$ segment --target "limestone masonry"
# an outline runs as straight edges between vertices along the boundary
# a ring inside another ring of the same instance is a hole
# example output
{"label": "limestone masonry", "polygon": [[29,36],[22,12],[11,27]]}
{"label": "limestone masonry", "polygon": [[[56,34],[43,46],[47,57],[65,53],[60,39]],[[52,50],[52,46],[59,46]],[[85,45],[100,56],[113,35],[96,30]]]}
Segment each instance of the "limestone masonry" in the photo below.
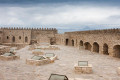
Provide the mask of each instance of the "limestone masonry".
{"label": "limestone masonry", "polygon": [[47,43],[54,44],[55,42],[55,34],[57,34],[57,30],[54,28],[48,28],[50,29],[46,28],[42,29],[44,28],[1,28],[0,31],[0,44],[11,46],[15,46],[16,47],[18,46],[25,47],[23,46],[35,43]]}
{"label": "limestone masonry", "polygon": [[82,49],[89,50],[96,53],[104,54],[119,58],[120,58],[120,29],[107,29],[105,30],[99,30],[83,31],[67,32],[66,32],[63,34],[57,34],[56,37],[56,43],[58,44],[62,44],[68,46],[73,46],[77,48]]}
{"label": "limestone masonry", "polygon": [[0,44],[3,45],[19,47],[23,47],[27,45],[30,45],[36,43],[48,43],[52,45],[56,44],[69,46],[73,46],[80,49],[90,50],[91,51],[97,53],[109,55],[111,56],[120,58],[120,29],[114,29],[98,30],[84,31],[66,32],[63,34],[58,34],[57,31],[58,33],[57,29],[53,28],[1,28],[0,31]]}

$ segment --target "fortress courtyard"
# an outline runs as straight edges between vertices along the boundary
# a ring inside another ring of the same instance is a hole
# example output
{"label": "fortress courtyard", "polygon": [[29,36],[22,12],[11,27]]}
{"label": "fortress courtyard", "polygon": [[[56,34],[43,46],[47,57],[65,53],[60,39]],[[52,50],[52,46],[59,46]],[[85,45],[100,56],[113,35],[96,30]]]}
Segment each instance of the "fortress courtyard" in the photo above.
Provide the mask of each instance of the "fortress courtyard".
{"label": "fortress courtyard", "polygon": [[[48,79],[51,74],[51,73],[58,74],[63,74],[67,76],[69,78],[80,78],[78,79],[72,79],[75,80],[120,80],[120,76],[116,73],[117,67],[120,67],[120,59],[118,58],[110,57],[110,56],[97,53],[91,52],[87,50],[83,50],[83,49],[80,50],[74,47],[69,46],[55,45],[56,46],[57,46],[61,49],[59,50],[42,50],[45,52],[51,52],[55,53],[58,57],[58,61],[57,59],[54,63],[42,65],[41,66],[37,66],[27,65],[26,63],[26,59],[28,59],[32,57],[33,56],[32,51],[28,50],[29,48],[29,46],[26,46],[26,47],[19,50],[17,50],[17,54],[20,55],[20,60],[8,61],[0,61],[0,80],[48,80]],[[87,61],[91,64],[93,65],[93,73],[91,74],[76,74],[74,71],[74,65],[79,62],[77,61]]]}

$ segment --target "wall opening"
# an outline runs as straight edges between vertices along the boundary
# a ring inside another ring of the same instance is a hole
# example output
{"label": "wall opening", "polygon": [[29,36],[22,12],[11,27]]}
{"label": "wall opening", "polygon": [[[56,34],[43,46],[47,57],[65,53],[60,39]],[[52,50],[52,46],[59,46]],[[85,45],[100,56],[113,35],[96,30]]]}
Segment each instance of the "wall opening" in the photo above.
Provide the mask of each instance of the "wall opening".
{"label": "wall opening", "polygon": [[9,36],[7,36],[7,39],[9,39]]}
{"label": "wall opening", "polygon": [[19,39],[21,39],[21,36],[19,36]]}
{"label": "wall opening", "polygon": [[83,46],[83,41],[81,39],[80,44],[80,46]]}
{"label": "wall opening", "polygon": [[50,44],[53,45],[56,43],[56,39],[53,37],[54,38],[50,38]]}
{"label": "wall opening", "polygon": [[94,42],[93,45],[93,52],[95,52],[99,53],[99,44],[96,42]]}
{"label": "wall opening", "polygon": [[108,50],[108,45],[105,43],[103,46],[103,54],[109,55]]}
{"label": "wall opening", "polygon": [[69,39],[66,39],[66,45],[68,45]]}
{"label": "wall opening", "polygon": [[28,42],[28,37],[25,37],[25,42]]}
{"label": "wall opening", "polygon": [[74,46],[74,40],[72,40],[72,46]]}
{"label": "wall opening", "polygon": [[120,58],[120,45],[115,45],[117,46],[114,46],[113,50],[115,55],[115,57]]}
{"label": "wall opening", "polygon": [[15,42],[15,37],[13,35],[12,42]]}
{"label": "wall opening", "polygon": [[88,42],[86,42],[85,44],[84,42],[85,50],[90,50],[91,52],[91,47],[92,47],[90,43]]}

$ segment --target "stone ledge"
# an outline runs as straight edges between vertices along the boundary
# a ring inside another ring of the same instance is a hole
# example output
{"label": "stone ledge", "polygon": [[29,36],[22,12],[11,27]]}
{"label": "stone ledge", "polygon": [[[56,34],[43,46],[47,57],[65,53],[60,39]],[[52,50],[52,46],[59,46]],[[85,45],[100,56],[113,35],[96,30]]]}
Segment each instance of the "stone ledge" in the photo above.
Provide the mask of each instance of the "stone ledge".
{"label": "stone ledge", "polygon": [[5,56],[1,55],[0,58],[0,60],[7,61],[11,60],[15,60],[20,59],[20,56],[15,56],[17,55],[13,56]]}
{"label": "stone ledge", "polygon": [[26,60],[26,64],[38,66],[50,63],[50,60],[49,59],[39,60],[27,59]]}
{"label": "stone ledge", "polygon": [[32,54],[37,55],[43,55],[44,53],[45,52],[37,51],[33,51]]}

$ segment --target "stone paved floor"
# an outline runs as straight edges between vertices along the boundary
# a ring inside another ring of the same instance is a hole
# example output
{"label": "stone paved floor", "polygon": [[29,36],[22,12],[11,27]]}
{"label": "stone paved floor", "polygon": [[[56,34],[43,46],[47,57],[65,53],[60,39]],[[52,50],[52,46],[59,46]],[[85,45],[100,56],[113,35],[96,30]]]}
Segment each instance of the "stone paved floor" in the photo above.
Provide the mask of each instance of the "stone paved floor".
{"label": "stone paved floor", "polygon": [[[22,49],[17,51],[17,55],[20,55],[21,59],[20,60],[10,61],[0,61],[0,80],[48,80],[49,77],[51,73],[64,74],[68,76],[70,78],[79,78],[83,79],[98,80],[120,80],[120,76],[117,75],[116,71],[117,67],[120,67],[120,59],[119,59],[96,53],[93,53],[89,51],[83,50],[79,50],[73,47],[72,47],[57,45],[61,50],[52,51],[50,50],[46,50],[43,52],[53,52],[58,56],[59,60],[56,60],[55,63],[39,66],[34,66],[28,65],[25,63],[26,59],[28,59],[32,57],[32,51],[30,51],[28,50],[29,46],[26,47]],[[88,62],[93,65],[93,74],[75,74],[74,71],[74,64],[75,64],[80,60],[90,61]]]}

